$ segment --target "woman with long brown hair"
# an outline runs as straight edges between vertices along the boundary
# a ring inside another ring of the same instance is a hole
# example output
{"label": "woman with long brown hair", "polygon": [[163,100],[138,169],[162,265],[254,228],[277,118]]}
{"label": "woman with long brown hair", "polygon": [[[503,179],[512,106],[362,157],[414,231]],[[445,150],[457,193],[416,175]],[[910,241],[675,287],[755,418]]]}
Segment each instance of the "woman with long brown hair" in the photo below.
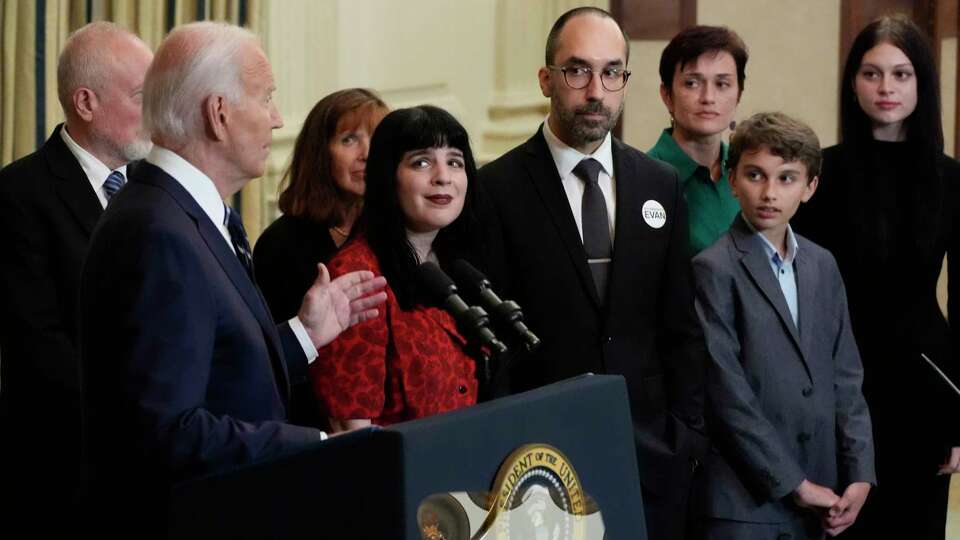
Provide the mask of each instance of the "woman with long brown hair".
{"label": "woman with long brown hair", "polygon": [[326,263],[346,240],[361,209],[365,190],[365,170],[370,138],[376,126],[389,110],[384,103],[372,90],[353,88],[335,92],[321,99],[310,112],[295,143],[292,160],[281,184],[279,207],[283,215],[269,226],[258,239],[253,255],[256,278],[274,318],[278,322],[288,320],[298,312],[305,293],[317,276],[317,263]]}

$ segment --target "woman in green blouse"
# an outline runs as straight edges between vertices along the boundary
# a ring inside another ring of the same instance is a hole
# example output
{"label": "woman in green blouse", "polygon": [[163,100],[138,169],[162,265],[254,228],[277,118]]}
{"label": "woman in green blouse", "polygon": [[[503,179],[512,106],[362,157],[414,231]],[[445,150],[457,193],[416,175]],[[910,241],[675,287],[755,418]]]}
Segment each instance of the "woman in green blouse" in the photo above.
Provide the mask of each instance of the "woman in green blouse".
{"label": "woman in green blouse", "polygon": [[695,26],[679,33],[670,42],[661,55],[659,71],[661,79],[660,94],[671,117],[671,127],[664,130],[655,146],[649,151],[649,155],[673,165],[678,171],[688,205],[691,256],[709,246],[727,230],[739,208],[728,183],[726,162],[728,146],[723,141],[723,133],[733,125],[733,118],[743,90],[748,53],[742,40],[735,32],[725,27],[709,26]]}

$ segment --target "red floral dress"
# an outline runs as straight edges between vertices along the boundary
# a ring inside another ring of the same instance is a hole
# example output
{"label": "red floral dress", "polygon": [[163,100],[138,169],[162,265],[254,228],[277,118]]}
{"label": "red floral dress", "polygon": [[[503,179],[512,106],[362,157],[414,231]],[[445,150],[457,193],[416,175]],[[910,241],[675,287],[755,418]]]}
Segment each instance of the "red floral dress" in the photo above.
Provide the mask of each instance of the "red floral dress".
{"label": "red floral dress", "polygon": [[[474,361],[464,351],[465,341],[456,328],[455,322],[449,314],[439,308],[418,306],[411,310],[402,310],[389,284],[385,289],[388,297],[377,318],[353,326],[319,351],[319,357],[309,366],[314,390],[326,408],[329,417],[341,419],[371,419],[374,424],[385,425],[441,413],[475,404],[477,399],[477,386]],[[379,263],[364,237],[360,237],[347,244],[328,264],[332,277],[358,270],[369,270],[381,275]]]}

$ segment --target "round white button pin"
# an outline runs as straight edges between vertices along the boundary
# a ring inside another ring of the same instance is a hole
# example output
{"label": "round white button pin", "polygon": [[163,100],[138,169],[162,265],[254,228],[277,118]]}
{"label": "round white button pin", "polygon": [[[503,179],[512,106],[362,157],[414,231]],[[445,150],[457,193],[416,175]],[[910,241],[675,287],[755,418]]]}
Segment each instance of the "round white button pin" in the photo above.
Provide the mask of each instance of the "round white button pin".
{"label": "round white button pin", "polygon": [[655,229],[663,227],[666,221],[666,213],[664,208],[657,200],[647,200],[642,207],[642,216],[647,225]]}

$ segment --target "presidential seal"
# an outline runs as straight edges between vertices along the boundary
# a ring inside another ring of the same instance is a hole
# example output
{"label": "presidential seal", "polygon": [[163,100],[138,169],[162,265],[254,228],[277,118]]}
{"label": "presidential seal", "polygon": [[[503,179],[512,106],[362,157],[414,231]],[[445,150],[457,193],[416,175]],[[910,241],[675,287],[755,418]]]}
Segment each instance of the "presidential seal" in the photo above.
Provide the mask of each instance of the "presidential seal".
{"label": "presidential seal", "polygon": [[[550,540],[597,539],[602,538],[602,522],[595,504],[585,495],[578,476],[571,463],[562,452],[552,446],[544,444],[531,444],[518,448],[505,460],[496,477],[491,495],[493,499],[487,516],[474,539],[517,539]],[[601,536],[596,536],[598,521]]]}
{"label": "presidential seal", "polygon": [[602,516],[596,504],[584,491],[579,478],[568,458],[556,448],[545,444],[529,444],[521,447],[511,453],[500,466],[490,492],[458,492],[434,494],[426,498],[419,507],[417,518],[422,540],[507,540],[600,540],[606,537]]}

